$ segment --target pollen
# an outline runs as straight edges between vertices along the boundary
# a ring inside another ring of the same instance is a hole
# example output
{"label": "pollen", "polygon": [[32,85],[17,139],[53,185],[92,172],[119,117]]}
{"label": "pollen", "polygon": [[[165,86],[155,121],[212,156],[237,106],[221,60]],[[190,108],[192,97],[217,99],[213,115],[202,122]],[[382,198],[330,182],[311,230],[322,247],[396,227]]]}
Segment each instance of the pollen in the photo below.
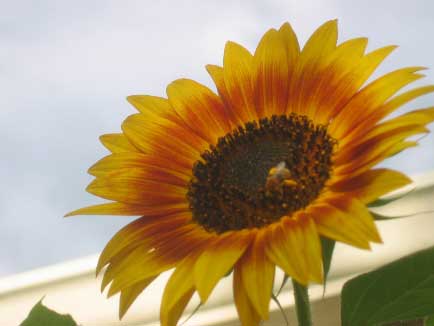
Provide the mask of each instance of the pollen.
{"label": "pollen", "polygon": [[194,221],[207,230],[222,233],[228,231],[263,227],[279,220],[283,216],[289,216],[294,212],[305,207],[319,195],[331,173],[332,155],[336,141],[327,134],[327,126],[315,124],[305,116],[293,114],[276,116],[246,123],[219,139],[216,145],[203,152],[200,159],[194,165],[187,195]]}

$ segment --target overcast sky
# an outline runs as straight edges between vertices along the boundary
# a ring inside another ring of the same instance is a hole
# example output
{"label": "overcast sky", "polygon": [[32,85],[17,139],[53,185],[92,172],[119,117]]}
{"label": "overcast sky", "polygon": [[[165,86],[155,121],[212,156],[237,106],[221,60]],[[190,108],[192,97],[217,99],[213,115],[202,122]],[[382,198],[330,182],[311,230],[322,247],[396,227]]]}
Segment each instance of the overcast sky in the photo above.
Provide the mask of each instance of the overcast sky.
{"label": "overcast sky", "polygon": [[[107,153],[97,140],[100,134],[119,131],[122,120],[134,111],[124,99],[129,94],[164,95],[166,85],[176,78],[189,77],[211,86],[211,81],[203,66],[208,63],[221,64],[225,41],[234,40],[253,50],[261,35],[270,27],[277,27],[287,20],[291,23],[303,42],[312,31],[327,19],[339,18],[340,41],[353,37],[369,36],[371,49],[382,45],[397,44],[401,46],[378,72],[385,72],[407,65],[421,65],[434,68],[434,46],[432,41],[434,1],[337,1],[316,0],[266,1],[172,1],[114,1],[0,0],[0,161],[0,276],[99,252],[114,233],[132,218],[103,216],[82,216],[66,219],[61,218],[68,211],[100,201],[83,190],[91,179],[86,173],[87,168]],[[411,150],[393,159],[387,164],[413,174],[434,169],[434,137],[430,135],[422,141],[420,148]],[[434,96],[427,96],[410,106],[416,108],[434,105]],[[428,69],[427,76],[421,84],[434,83],[434,72]]]}

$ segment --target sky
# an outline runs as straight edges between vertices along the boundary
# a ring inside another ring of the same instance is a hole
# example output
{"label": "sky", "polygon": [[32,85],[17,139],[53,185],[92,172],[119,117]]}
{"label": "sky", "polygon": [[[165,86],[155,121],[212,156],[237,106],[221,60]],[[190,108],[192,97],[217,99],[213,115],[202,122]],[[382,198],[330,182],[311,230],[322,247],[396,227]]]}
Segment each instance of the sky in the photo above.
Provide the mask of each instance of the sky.
{"label": "sky", "polygon": [[[434,45],[432,41],[434,1],[407,1],[290,0],[246,1],[209,0],[112,1],[0,0],[0,131],[1,142],[0,159],[0,277],[100,252],[114,233],[134,218],[110,216],[81,216],[65,219],[62,215],[74,209],[102,201],[83,191],[92,178],[86,173],[89,166],[108,153],[98,141],[98,135],[120,131],[120,123],[135,110],[124,100],[127,95],[140,94],[165,95],[166,85],[176,78],[191,78],[214,88],[204,68],[207,63],[221,64],[224,46],[227,40],[237,41],[253,51],[264,31],[290,21],[302,43],[321,24],[329,19],[339,18],[339,41],[362,36],[370,37],[369,49],[391,44],[400,46],[377,72],[375,76],[405,66],[419,65],[434,68]],[[421,141],[422,145],[390,160],[384,165],[400,169],[411,175],[434,170],[434,137],[430,134]],[[434,96],[430,95],[413,102],[406,109],[433,106]],[[434,84],[433,69],[426,71],[427,77],[416,85]]]}

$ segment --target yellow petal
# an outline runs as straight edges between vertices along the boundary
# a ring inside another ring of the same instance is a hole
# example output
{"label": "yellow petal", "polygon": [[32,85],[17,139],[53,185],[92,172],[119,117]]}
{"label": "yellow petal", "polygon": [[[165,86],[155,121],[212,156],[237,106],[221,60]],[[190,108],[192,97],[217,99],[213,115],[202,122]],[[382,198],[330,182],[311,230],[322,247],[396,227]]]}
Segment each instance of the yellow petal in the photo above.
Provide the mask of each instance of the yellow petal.
{"label": "yellow petal", "polygon": [[202,302],[206,302],[210,294],[220,279],[229,271],[244,252],[251,241],[251,237],[248,231],[237,231],[223,234],[207,247],[198,259],[194,268],[194,273],[195,285]]}
{"label": "yellow petal", "polygon": [[337,106],[343,101],[347,101],[358,90],[360,83],[359,77],[356,73],[358,66],[362,61],[367,42],[367,38],[358,38],[349,40],[341,44],[325,58],[324,68],[317,72],[317,76],[314,77],[309,89],[310,96],[306,96],[305,105],[308,109],[308,116],[315,116],[315,121],[326,124],[331,116],[333,116]]}
{"label": "yellow petal", "polygon": [[330,189],[336,192],[342,192],[349,196],[358,198],[362,203],[369,203],[386,194],[392,191],[400,188],[412,182],[407,176],[397,171],[386,169],[375,169],[373,170],[369,170],[355,177],[344,178],[330,185]]}
{"label": "yellow petal", "polygon": [[372,114],[353,129],[348,135],[345,139],[358,139],[360,135],[364,134],[372,128],[381,120],[391,113],[412,100],[421,96],[434,92],[434,85],[427,86],[416,88],[398,95],[394,97],[383,105],[376,109]]}
{"label": "yellow petal", "polygon": [[287,60],[289,65],[294,67],[298,58],[300,53],[300,49],[297,37],[291,26],[288,22],[287,22],[282,25],[278,31],[278,32],[283,40],[285,47],[287,55]]}
{"label": "yellow petal", "polygon": [[302,284],[306,285],[309,281],[309,274],[307,265],[301,249],[303,247],[304,243],[303,235],[301,234],[302,230],[296,221],[287,217],[281,218],[287,220],[286,224],[281,223],[277,223],[268,227],[266,231],[267,233],[267,240],[266,253],[268,258],[275,264],[284,270],[286,274],[295,279]]}
{"label": "yellow petal", "polygon": [[142,113],[129,116],[123,123],[122,128],[125,134],[131,142],[143,152],[148,154],[162,157],[167,160],[172,160],[179,165],[187,169],[191,169],[193,163],[199,158],[200,154],[206,147],[205,142],[196,135],[182,126],[166,119],[148,120]]}
{"label": "yellow petal", "polygon": [[212,78],[217,88],[218,93],[227,108],[227,113],[231,123],[233,127],[234,126],[242,125],[246,120],[242,119],[249,119],[249,117],[245,115],[244,109],[240,110],[233,107],[231,101],[224,79],[224,72],[223,68],[215,65],[206,65],[206,69]]}
{"label": "yellow petal", "polygon": [[90,183],[86,190],[95,195],[106,199],[125,203],[143,205],[147,206],[152,205],[182,203],[186,201],[185,196],[187,192],[187,187],[160,182],[151,180],[147,177],[147,173],[140,169],[132,169],[117,171],[107,176],[96,179]]}
{"label": "yellow petal", "polygon": [[229,101],[233,110],[237,112],[243,122],[256,120],[257,118],[256,110],[254,100],[253,62],[253,57],[250,52],[240,45],[233,42],[227,42],[225,47],[223,64],[224,81],[229,97]]}
{"label": "yellow petal", "polygon": [[390,131],[375,137],[357,146],[342,149],[341,151],[337,153],[334,161],[336,165],[335,174],[338,175],[347,174],[351,172],[354,176],[367,170],[374,165],[392,155],[390,153],[390,149],[409,137],[417,134],[429,132],[427,128],[416,125],[410,125]]}
{"label": "yellow petal", "polygon": [[208,240],[207,238],[197,234],[197,225],[187,225],[178,228],[172,232],[168,232],[156,236],[151,250],[147,251],[148,246],[142,247],[138,247],[132,251],[125,257],[115,264],[113,262],[114,267],[106,270],[104,277],[104,284],[112,280],[108,295],[110,296],[131,285],[142,280],[155,275],[172,268],[175,266],[194,250],[201,248]]}
{"label": "yellow petal", "polygon": [[175,110],[185,123],[197,134],[209,143],[214,144],[218,138],[230,131],[230,124],[226,109],[219,97],[208,88],[192,80],[186,79],[178,79],[170,84],[167,88],[167,92],[170,103]]}
{"label": "yellow petal", "polygon": [[194,293],[194,289],[190,289],[190,291],[184,294],[184,296],[180,298],[176,304],[172,309],[170,314],[167,319],[161,320],[161,326],[175,326],[179,325],[177,324],[188,303],[189,303]]}
{"label": "yellow petal", "polygon": [[159,276],[157,275],[144,280],[133,285],[121,291],[120,297],[119,312],[119,319],[122,319],[132,304],[136,299],[155,279],[155,278]]}
{"label": "yellow petal", "polygon": [[139,173],[146,179],[171,184],[183,187],[186,187],[191,177],[191,170],[189,174],[185,171],[183,173],[179,173],[176,168],[163,165],[150,164],[150,159],[148,156],[138,153],[117,153],[105,157],[90,167],[88,173],[95,176],[98,178],[110,177],[111,174],[131,169],[142,172]]}
{"label": "yellow petal", "polygon": [[434,119],[434,107],[416,110],[415,110],[384,122],[375,126],[373,125],[368,128],[362,133],[360,132],[356,134],[351,131],[351,134],[339,142],[339,145],[342,147],[348,144],[352,146],[358,145],[359,143],[366,142],[370,139],[383,135],[389,134],[394,132],[394,130],[404,130],[409,128],[409,126],[418,126],[422,127],[427,124],[432,122]]}
{"label": "yellow petal", "polygon": [[246,291],[244,287],[242,278],[241,273],[239,267],[235,266],[233,276],[233,285],[234,299],[240,322],[242,326],[259,326],[261,320],[260,317],[254,308],[247,295]]}
{"label": "yellow petal", "polygon": [[275,114],[281,114],[285,112],[287,104],[289,81],[289,67],[286,46],[282,37],[276,30],[271,29],[262,38],[255,52],[254,59],[254,72],[256,88],[255,96],[256,102],[256,106],[259,118],[266,117]]}
{"label": "yellow petal", "polygon": [[89,168],[88,173],[97,177],[106,175],[118,170],[136,168],[146,170],[151,174],[156,174],[161,176],[165,175],[178,180],[177,184],[181,184],[189,181],[191,177],[191,170],[181,169],[177,166],[152,156],[134,152],[125,152],[121,153],[115,153],[105,157]]}
{"label": "yellow petal", "polygon": [[130,251],[125,248],[147,247],[146,251],[152,248],[153,238],[163,237],[162,235],[186,224],[190,219],[189,215],[185,213],[181,214],[161,216],[159,215],[140,218],[127,225],[117,232],[107,244],[100,255],[96,270],[97,274],[101,271],[102,268],[110,262],[114,257],[118,255],[122,257],[121,261]]}
{"label": "yellow petal", "polygon": [[187,300],[183,300],[186,296],[188,297],[194,290],[194,279],[192,271],[198,255],[195,252],[187,257],[178,265],[168,281],[166,285],[162,299],[160,310],[160,322],[164,325],[172,325],[176,326],[179,318],[182,314],[183,308],[181,311],[182,305],[178,306],[180,302],[187,303]]}
{"label": "yellow petal", "polygon": [[251,245],[238,263],[244,287],[252,304],[262,319],[267,320],[269,317],[269,304],[271,297],[273,287],[275,267],[269,260],[265,253],[266,240],[264,236],[264,232],[259,231]]}
{"label": "yellow petal", "polygon": [[302,50],[294,74],[296,75],[291,79],[291,83],[289,93],[289,103],[290,111],[303,114],[309,109],[306,105],[306,100],[310,95],[312,84],[316,79],[321,70],[325,67],[327,60],[325,60],[334,50],[336,48],[337,36],[337,20],[331,20],[319,27],[312,35],[306,43]]}
{"label": "yellow petal", "polygon": [[[301,230],[300,235],[302,236],[304,243],[298,250],[302,252],[305,259],[306,260],[307,270],[309,274],[309,280],[313,281],[317,283],[323,283],[322,251],[321,246],[320,239],[314,222],[310,215],[303,212],[298,212],[300,213],[294,215],[293,219],[296,220]],[[283,222],[286,227],[288,220]],[[287,232],[291,232],[291,228],[289,228]]]}
{"label": "yellow petal", "polygon": [[323,203],[314,205],[309,208],[308,212],[314,220],[316,225],[316,228],[321,235],[338,241],[343,242],[362,249],[370,249],[369,241],[375,241],[379,240],[375,234],[378,234],[374,224],[374,228],[368,228],[362,225],[369,224],[369,222],[364,222],[367,218],[364,212],[359,215],[353,215],[354,211],[343,211],[331,204],[325,202]]}
{"label": "yellow petal", "polygon": [[111,202],[107,203],[89,206],[72,211],[66,214],[65,217],[80,215],[108,215],[131,216],[167,215],[177,213],[190,211],[187,203],[183,203],[172,205],[155,206],[157,205],[150,206],[129,204],[115,202]]}
{"label": "yellow petal", "polygon": [[[360,122],[367,118],[372,112],[402,88],[412,82],[424,76],[416,73],[417,72],[425,68],[421,67],[407,67],[387,74],[375,80],[358,92],[346,105],[333,121],[329,128],[330,133],[335,139],[340,139],[355,127]],[[354,114],[354,112],[358,112],[361,114]]]}
{"label": "yellow petal", "polygon": [[128,152],[138,152],[139,150],[133,145],[131,143],[125,136],[124,134],[120,133],[114,133],[112,134],[107,134],[100,136],[100,140],[103,145],[110,151],[113,153]]}

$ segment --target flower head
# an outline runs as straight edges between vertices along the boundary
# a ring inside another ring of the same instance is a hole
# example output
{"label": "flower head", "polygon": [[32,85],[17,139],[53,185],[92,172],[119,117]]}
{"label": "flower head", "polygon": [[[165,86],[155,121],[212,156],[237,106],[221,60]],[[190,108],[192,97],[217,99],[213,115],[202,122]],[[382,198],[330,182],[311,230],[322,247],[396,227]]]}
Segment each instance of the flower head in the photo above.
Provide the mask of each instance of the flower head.
{"label": "flower head", "polygon": [[140,112],[129,117],[122,123],[122,133],[105,135],[100,140],[112,152],[88,170],[96,179],[86,188],[89,192],[113,202],[79,209],[69,215],[88,214],[137,215],[143,216],[117,232],[99,257],[98,272],[106,266],[102,288],[110,284],[109,295],[121,292],[120,315],[124,314],[135,299],[160,273],[175,268],[164,290],[161,308],[161,325],[175,325],[192,295],[197,291],[202,302],[206,301],[219,280],[233,269],[234,298],[242,325],[257,325],[261,319],[267,319],[276,266],[300,283],[323,282],[320,236],[368,250],[372,242],[382,242],[367,205],[377,198],[410,182],[409,178],[397,171],[374,167],[383,160],[418,143],[407,138],[427,131],[425,125],[434,120],[434,108],[421,109],[390,119],[384,119],[404,104],[417,97],[434,91],[434,86],[420,87],[395,95],[403,87],[422,77],[417,66],[393,71],[365,85],[368,78],[395,47],[389,46],[366,53],[367,38],[352,39],[337,45],[337,22],[329,21],[316,30],[301,50],[294,32],[288,23],[265,33],[253,55],[237,43],[227,42],[222,66],[208,65],[207,69],[216,85],[218,94],[195,81],[184,79],[174,81],[167,87],[167,98],[140,95],[127,97],[129,102]]}

